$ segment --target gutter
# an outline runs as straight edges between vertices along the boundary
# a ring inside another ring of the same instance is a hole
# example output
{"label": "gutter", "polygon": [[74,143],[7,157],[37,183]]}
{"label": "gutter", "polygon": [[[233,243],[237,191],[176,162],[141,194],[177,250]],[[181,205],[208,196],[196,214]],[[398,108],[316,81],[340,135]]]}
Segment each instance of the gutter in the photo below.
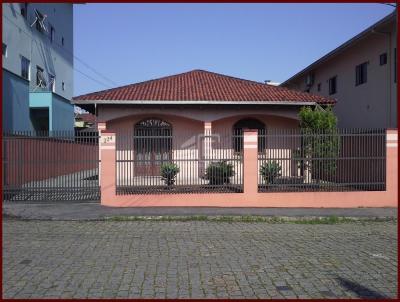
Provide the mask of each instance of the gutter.
{"label": "gutter", "polygon": [[151,104],[166,105],[170,104],[177,105],[187,104],[196,105],[210,105],[214,104],[231,105],[291,105],[295,106],[308,105],[315,105],[318,103],[314,101],[299,102],[291,101],[238,101],[168,101],[162,100],[158,101],[150,100],[72,100],[71,103],[74,104]]}

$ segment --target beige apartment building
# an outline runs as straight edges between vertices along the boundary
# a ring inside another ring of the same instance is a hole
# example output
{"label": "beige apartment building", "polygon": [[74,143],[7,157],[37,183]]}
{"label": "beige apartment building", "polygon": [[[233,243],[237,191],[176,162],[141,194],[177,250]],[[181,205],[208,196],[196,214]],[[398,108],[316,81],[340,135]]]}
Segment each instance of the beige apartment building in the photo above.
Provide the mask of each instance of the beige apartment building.
{"label": "beige apartment building", "polygon": [[332,98],[337,100],[334,110],[338,117],[339,127],[354,128],[397,128],[397,30],[397,14],[392,13],[299,72],[281,84],[281,86]]}

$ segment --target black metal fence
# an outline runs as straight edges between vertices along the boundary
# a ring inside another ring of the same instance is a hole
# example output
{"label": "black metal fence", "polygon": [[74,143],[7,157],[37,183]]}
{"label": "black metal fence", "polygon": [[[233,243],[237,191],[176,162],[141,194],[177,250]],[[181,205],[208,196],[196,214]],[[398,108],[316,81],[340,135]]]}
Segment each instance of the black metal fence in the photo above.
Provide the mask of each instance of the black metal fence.
{"label": "black metal fence", "polygon": [[99,151],[98,147],[99,137],[98,132],[51,131],[41,131],[25,132],[3,132],[3,199],[10,202],[15,201],[94,201],[100,199],[99,172]]}
{"label": "black metal fence", "polygon": [[[243,192],[243,134],[227,130],[205,134],[202,127],[197,131],[164,129],[153,130],[141,129],[134,132],[117,132],[116,141],[116,178],[117,194],[192,193],[236,193]],[[259,130],[258,139],[258,184],[259,192],[344,191],[381,191],[386,189],[386,133],[384,129],[341,129],[333,131],[306,132],[295,129],[269,129]],[[3,196],[5,201],[91,201],[100,199],[98,132],[80,132],[52,131],[50,132],[23,132],[3,133]]]}
{"label": "black metal fence", "polygon": [[164,129],[129,132],[116,132],[116,178],[117,194],[192,193],[220,192],[229,193],[243,192],[243,152],[234,150],[232,146],[233,132],[204,134],[202,127],[197,131],[186,131],[182,129],[173,130],[164,128]]}
{"label": "black metal fence", "polygon": [[294,129],[270,129],[272,130],[259,131],[258,140],[263,141],[266,148],[259,151],[258,159],[259,171],[259,192],[322,191],[381,191],[386,189],[386,133],[384,129],[340,129],[327,131],[309,131]]}

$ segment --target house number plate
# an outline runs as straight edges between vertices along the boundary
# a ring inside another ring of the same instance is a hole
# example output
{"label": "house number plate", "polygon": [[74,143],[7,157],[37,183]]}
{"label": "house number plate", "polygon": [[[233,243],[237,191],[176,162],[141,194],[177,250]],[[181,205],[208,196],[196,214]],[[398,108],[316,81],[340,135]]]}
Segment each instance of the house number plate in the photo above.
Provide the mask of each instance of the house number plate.
{"label": "house number plate", "polygon": [[115,143],[115,135],[110,135],[108,136],[102,136],[101,139],[101,143],[104,144]]}

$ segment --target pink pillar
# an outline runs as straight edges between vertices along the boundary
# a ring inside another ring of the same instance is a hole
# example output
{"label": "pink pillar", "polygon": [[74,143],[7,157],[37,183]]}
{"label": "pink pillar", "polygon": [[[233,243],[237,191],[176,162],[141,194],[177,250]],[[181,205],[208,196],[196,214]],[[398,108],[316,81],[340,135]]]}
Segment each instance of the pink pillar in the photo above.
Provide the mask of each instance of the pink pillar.
{"label": "pink pillar", "polygon": [[115,198],[116,192],[116,149],[115,147],[116,137],[115,133],[111,132],[107,132],[107,130],[102,130],[100,140],[101,160],[100,175],[101,197],[101,204],[113,202]]}
{"label": "pink pillar", "polygon": [[[97,122],[97,128],[99,137],[101,137],[101,132],[105,130],[106,130],[106,123],[104,122]],[[101,177],[100,173],[101,167],[101,152],[100,145],[99,143],[98,156],[99,160],[100,158],[99,167],[99,176],[98,174],[99,180],[99,184],[101,181]]]}
{"label": "pink pillar", "polygon": [[258,189],[258,131],[251,129],[245,129],[243,135],[243,171],[244,192],[249,198],[254,199],[257,197]]}
{"label": "pink pillar", "polygon": [[393,198],[398,198],[398,129],[387,129],[386,134],[386,191],[390,193]]}
{"label": "pink pillar", "polygon": [[104,131],[102,130],[106,130],[106,123],[104,122],[97,122],[97,128],[99,132]]}
{"label": "pink pillar", "polygon": [[204,122],[204,132],[203,151],[203,155],[206,160],[203,162],[203,166],[201,168],[202,171],[199,173],[202,175],[204,174],[209,164],[210,163],[208,159],[212,158],[211,154],[212,150],[211,151],[212,145],[212,140],[211,136],[212,132],[212,126],[211,122]]}

